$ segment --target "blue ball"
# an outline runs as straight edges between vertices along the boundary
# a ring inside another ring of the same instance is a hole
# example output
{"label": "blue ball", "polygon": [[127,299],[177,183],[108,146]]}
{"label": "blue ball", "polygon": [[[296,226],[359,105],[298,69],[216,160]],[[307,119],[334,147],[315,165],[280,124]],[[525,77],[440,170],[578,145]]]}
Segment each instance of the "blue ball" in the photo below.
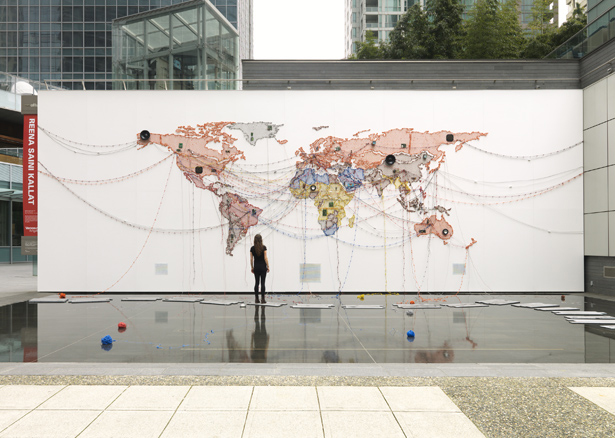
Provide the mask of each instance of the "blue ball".
{"label": "blue ball", "polygon": [[112,344],[113,340],[108,334],[101,339],[101,343],[104,345],[107,345]]}
{"label": "blue ball", "polygon": [[415,335],[415,333],[411,330],[410,329],[407,333],[407,337],[414,337]]}

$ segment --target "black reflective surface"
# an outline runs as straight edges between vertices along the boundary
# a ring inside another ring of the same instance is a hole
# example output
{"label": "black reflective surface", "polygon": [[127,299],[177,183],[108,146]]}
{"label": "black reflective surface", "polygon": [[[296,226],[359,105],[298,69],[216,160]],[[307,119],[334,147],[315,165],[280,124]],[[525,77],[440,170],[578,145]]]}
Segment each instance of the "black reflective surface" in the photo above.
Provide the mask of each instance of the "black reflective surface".
{"label": "black reflective surface", "polygon": [[[417,300],[416,295],[371,295],[362,300],[350,294],[339,297],[330,295],[312,296],[281,295],[269,297],[269,303],[285,303],[283,307],[227,306],[158,301],[138,302],[121,300],[123,296],[113,295],[111,303],[71,304],[42,304],[18,303],[0,308],[0,361],[48,362],[220,363],[237,362],[303,363],[569,363],[612,362],[615,357],[614,331],[594,326],[575,325],[550,312],[508,306],[494,306],[464,309],[450,308],[415,310],[412,316],[391,304]],[[474,295],[447,298],[434,304],[468,302],[494,298],[549,303],[589,310],[601,310],[615,316],[615,307],[612,302],[586,298],[582,295],[502,296]],[[330,309],[292,309],[294,302],[335,305]],[[385,309],[343,309],[342,304],[381,304]],[[249,303],[254,298],[247,296],[211,297],[205,299],[239,299]],[[115,341],[105,346],[100,340],[108,334]],[[407,338],[408,329],[414,331],[415,338]],[[126,323],[126,330],[117,327],[120,322]]]}

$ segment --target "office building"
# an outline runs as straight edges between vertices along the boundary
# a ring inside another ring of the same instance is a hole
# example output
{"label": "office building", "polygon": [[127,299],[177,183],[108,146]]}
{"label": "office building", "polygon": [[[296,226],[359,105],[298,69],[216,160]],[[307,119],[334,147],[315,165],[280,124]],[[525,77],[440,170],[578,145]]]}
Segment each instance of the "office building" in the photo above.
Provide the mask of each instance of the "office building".
{"label": "office building", "polygon": [[[111,24],[114,19],[180,3],[184,0],[85,0],[79,3],[68,0],[32,0],[28,1],[8,0],[0,2],[0,71],[37,81],[50,81],[54,84],[71,89],[112,89],[112,47]],[[249,56],[251,49],[251,0],[221,0],[216,2],[230,22],[248,29],[240,56]]]}
{"label": "office building", "polygon": [[[237,31],[210,2],[202,0],[196,0],[154,10],[115,20],[113,24],[113,66],[114,88],[119,89],[223,89],[235,89],[237,84],[236,80],[239,72],[239,60],[238,55],[239,37]],[[202,81],[202,79],[215,79],[215,81]]]}

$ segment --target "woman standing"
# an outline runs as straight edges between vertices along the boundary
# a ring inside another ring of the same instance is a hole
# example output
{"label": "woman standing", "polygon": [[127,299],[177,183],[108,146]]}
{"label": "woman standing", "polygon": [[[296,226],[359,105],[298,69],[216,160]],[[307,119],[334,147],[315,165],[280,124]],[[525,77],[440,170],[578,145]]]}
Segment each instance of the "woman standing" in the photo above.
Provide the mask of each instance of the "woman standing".
{"label": "woman standing", "polygon": [[[266,303],[265,298],[265,281],[267,272],[269,272],[269,264],[267,256],[267,247],[263,245],[262,236],[258,233],[254,238],[254,246],[251,246],[250,253],[251,272],[255,275],[255,283],[254,290],[256,303]],[[260,283],[261,300],[259,301],[258,293],[259,291],[259,281]]]}

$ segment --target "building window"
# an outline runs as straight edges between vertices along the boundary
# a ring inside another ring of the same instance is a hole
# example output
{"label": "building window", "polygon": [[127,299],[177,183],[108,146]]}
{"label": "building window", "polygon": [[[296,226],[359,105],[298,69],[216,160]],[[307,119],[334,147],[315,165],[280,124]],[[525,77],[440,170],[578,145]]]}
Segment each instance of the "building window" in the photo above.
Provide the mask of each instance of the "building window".
{"label": "building window", "polygon": [[12,241],[13,246],[21,246],[21,238],[23,235],[23,203],[14,201],[12,203]]}
{"label": "building window", "polygon": [[8,201],[0,201],[0,246],[10,246],[9,236],[9,232],[10,226],[9,222],[10,218],[9,210],[10,202]]}

